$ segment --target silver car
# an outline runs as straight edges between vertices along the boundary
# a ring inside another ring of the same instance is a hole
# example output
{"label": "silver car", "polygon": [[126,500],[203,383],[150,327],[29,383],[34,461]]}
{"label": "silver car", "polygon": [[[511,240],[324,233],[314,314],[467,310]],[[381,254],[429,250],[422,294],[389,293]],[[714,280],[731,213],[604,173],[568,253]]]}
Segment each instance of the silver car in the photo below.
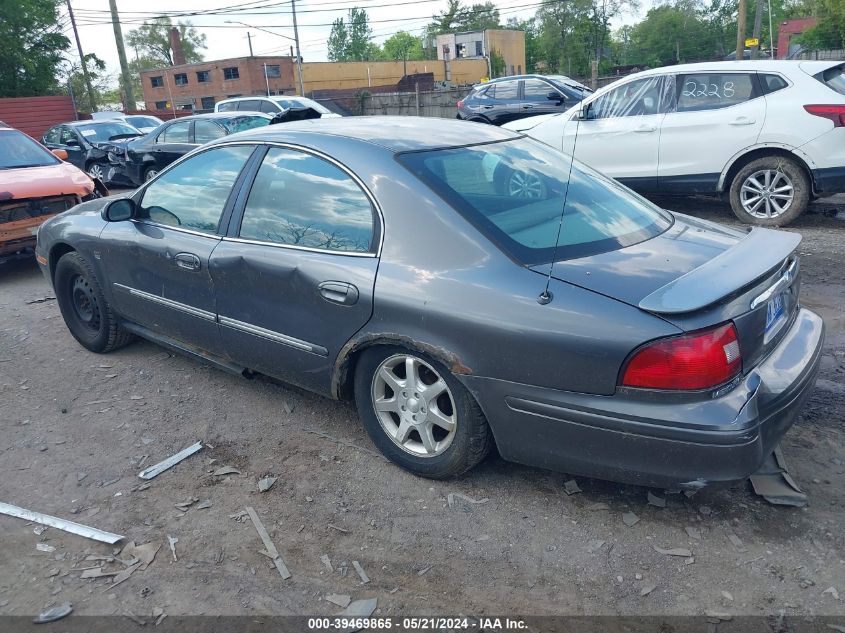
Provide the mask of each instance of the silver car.
{"label": "silver car", "polygon": [[752,474],[793,423],[813,385],[823,340],[822,319],[799,304],[800,266],[795,252],[800,235],[767,229],[739,231],[658,209],[631,191],[535,140],[496,127],[446,120],[376,117],[306,121],[236,134],[203,146],[164,170],[127,198],[90,201],[44,223],[38,235],[37,258],[52,285],[69,331],[91,352],[109,352],[140,336],[247,376],[259,371],[333,398],[354,399],[367,433],[388,458],[416,474],[439,478],[459,475],[480,462],[495,444],[504,459],[578,474],[655,486],[697,488],[709,482],[737,480]]}

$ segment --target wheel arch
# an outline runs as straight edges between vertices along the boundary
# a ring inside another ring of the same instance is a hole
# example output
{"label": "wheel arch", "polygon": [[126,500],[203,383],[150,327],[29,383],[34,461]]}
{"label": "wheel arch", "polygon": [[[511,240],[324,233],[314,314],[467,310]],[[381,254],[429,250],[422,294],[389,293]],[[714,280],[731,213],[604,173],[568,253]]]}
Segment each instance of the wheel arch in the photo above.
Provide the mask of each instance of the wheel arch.
{"label": "wheel arch", "polygon": [[77,249],[65,242],[58,242],[50,248],[48,260],[51,284],[55,276],[56,265],[62,256],[70,252],[75,252]]}
{"label": "wheel arch", "polygon": [[369,349],[379,346],[388,346],[392,345],[404,347],[410,350],[428,355],[445,365],[454,374],[468,375],[473,373],[472,369],[465,365],[458,355],[441,346],[418,340],[408,336],[395,333],[367,333],[350,340],[341,349],[334,363],[331,382],[331,396],[336,399],[349,400],[353,398],[355,370],[362,354]]}
{"label": "wheel arch", "polygon": [[743,151],[732,158],[721,174],[718,184],[718,190],[721,194],[729,191],[733,179],[742,168],[752,161],[766,156],[777,155],[795,160],[805,172],[814,189],[813,173],[812,169],[813,165],[811,159],[797,148],[774,144],[767,144]]}

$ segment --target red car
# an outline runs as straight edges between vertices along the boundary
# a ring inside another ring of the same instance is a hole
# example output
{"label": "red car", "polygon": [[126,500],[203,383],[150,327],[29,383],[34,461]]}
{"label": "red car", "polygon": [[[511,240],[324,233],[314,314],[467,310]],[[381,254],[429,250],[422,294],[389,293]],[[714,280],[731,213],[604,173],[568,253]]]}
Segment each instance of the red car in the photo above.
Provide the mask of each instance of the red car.
{"label": "red car", "polygon": [[62,150],[51,152],[30,137],[0,123],[0,264],[13,257],[32,256],[38,228],[49,217],[69,209],[83,201],[107,195],[108,191],[102,183],[94,180],[77,168],[63,161],[66,156]]}

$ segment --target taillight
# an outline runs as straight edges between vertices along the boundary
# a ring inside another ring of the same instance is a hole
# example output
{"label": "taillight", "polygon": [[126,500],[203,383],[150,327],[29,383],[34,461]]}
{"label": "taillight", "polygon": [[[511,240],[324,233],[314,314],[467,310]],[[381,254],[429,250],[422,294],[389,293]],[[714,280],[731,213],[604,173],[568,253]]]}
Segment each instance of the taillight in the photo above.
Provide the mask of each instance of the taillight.
{"label": "taillight", "polygon": [[804,109],[810,114],[831,120],[834,124],[834,127],[840,127],[845,126],[845,105],[804,105]]}
{"label": "taillight", "polygon": [[457,108],[459,108],[463,107],[463,100],[459,100],[457,103]]}
{"label": "taillight", "polygon": [[675,337],[660,339],[645,345],[634,352],[625,365],[621,382],[623,386],[671,390],[700,390],[713,388],[729,381],[741,372],[742,360],[736,330],[733,324],[729,322],[710,329]]}

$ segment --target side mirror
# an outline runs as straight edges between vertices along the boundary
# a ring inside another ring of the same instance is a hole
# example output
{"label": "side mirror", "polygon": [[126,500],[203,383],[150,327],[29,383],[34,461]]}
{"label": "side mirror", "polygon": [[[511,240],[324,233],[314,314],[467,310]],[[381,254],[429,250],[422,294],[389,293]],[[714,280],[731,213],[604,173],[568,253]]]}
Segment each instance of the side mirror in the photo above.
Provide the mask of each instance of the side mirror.
{"label": "side mirror", "polygon": [[550,91],[547,95],[547,99],[552,101],[556,101],[561,104],[565,99],[563,95],[556,91]]}
{"label": "side mirror", "polygon": [[117,222],[130,220],[135,216],[136,210],[136,206],[134,202],[131,198],[122,198],[110,202],[104,209],[102,213],[103,219],[109,222]]}
{"label": "side mirror", "polygon": [[79,147],[79,141],[75,139],[68,139],[64,144],[68,147]]}
{"label": "side mirror", "polygon": [[66,161],[68,158],[68,154],[66,150],[60,149],[52,149],[51,152],[53,154],[58,158],[63,161]]}

